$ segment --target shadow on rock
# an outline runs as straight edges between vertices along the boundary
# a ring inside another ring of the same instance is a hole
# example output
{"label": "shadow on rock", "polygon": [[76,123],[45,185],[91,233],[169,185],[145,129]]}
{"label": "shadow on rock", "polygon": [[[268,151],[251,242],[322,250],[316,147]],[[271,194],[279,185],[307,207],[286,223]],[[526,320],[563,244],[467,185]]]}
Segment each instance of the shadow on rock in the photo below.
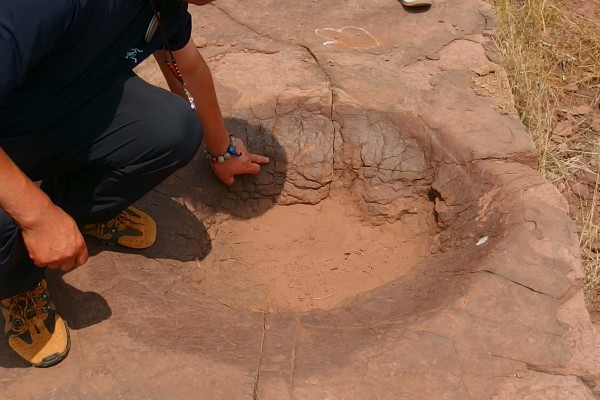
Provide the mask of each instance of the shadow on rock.
{"label": "shadow on rock", "polygon": [[0,368],[30,368],[31,366],[30,364],[19,357],[9,346],[6,340],[0,340]]}
{"label": "shadow on rock", "polygon": [[88,327],[99,323],[109,318],[113,314],[105,298],[95,292],[83,292],[65,282],[63,278],[63,273],[57,271],[47,270],[46,275],[48,281],[50,293],[55,304],[61,315],[67,322],[69,327],[76,330]]}
{"label": "shadow on rock", "polygon": [[177,192],[163,193],[159,188],[151,192],[136,204],[140,208],[149,213],[157,223],[157,239],[153,246],[144,250],[129,249],[119,246],[104,245],[99,241],[92,238],[87,241],[90,255],[95,255],[105,250],[131,254],[142,254],[150,258],[162,258],[176,260],[183,262],[204,259],[211,249],[210,239],[205,227],[192,212],[174,199],[184,197],[184,189]]}
{"label": "shadow on rock", "polygon": [[160,193],[168,193],[171,197],[181,198],[193,209],[198,219],[211,221],[213,216],[217,213],[224,213],[242,219],[249,219],[263,214],[271,208],[278,200],[283,190],[288,164],[287,156],[285,150],[272,133],[263,125],[236,118],[226,118],[225,122],[229,132],[243,140],[250,152],[267,156],[270,160],[269,164],[261,166],[261,172],[257,175],[237,176],[233,185],[228,187],[221,183],[214,175],[202,149],[191,164],[180,171],[159,187]]}
{"label": "shadow on rock", "polygon": [[260,215],[272,208],[282,194],[288,164],[286,152],[271,133],[262,125],[235,118],[226,118],[225,122],[228,129],[232,134],[244,140],[249,151],[269,157],[270,161],[267,165],[263,165],[258,175],[237,176],[234,184],[228,187],[219,181],[214,174],[204,152],[200,150],[193,161],[187,166],[176,173],[137,203],[140,208],[150,214],[157,221],[158,233],[156,242],[151,248],[141,251],[128,249],[118,246],[107,246],[94,239],[88,240],[88,249],[91,255],[95,255],[105,250],[134,254],[142,254],[150,258],[170,259],[185,262],[205,259],[212,249],[210,238],[205,225],[213,223],[217,213],[227,214],[239,219],[249,219]]}

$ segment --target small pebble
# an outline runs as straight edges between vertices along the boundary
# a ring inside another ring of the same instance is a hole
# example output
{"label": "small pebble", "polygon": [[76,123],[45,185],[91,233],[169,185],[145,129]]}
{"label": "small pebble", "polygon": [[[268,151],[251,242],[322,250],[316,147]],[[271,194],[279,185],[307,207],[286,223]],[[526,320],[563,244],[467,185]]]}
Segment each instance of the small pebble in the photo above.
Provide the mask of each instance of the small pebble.
{"label": "small pebble", "polygon": [[598,177],[597,173],[589,171],[585,171],[583,174],[583,179],[587,184],[591,185],[595,185]]}
{"label": "small pebble", "polygon": [[197,48],[203,48],[207,46],[208,44],[208,40],[205,38],[198,38],[194,40],[194,42]]}

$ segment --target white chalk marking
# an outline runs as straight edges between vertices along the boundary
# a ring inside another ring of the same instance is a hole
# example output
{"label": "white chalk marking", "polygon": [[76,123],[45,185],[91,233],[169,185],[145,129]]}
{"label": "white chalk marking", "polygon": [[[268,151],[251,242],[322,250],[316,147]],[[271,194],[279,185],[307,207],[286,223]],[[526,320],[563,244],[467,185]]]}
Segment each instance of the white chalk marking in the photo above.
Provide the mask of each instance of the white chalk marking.
{"label": "white chalk marking", "polygon": [[489,238],[488,236],[483,236],[485,237],[480,238],[476,244],[476,246],[479,246],[487,242]]}
{"label": "white chalk marking", "polygon": [[335,28],[319,28],[315,29],[315,33],[325,39],[329,39],[322,43],[325,46],[330,46],[334,44],[341,43],[336,39],[331,39],[327,36],[320,33],[323,32],[333,32],[342,33],[346,29],[355,29],[360,31],[366,34],[369,38],[374,39],[375,45],[369,46],[363,46],[357,47],[349,46],[349,48],[371,48],[375,47],[380,46],[379,41],[369,32],[365,29],[360,27],[352,26],[345,26],[339,29]]}

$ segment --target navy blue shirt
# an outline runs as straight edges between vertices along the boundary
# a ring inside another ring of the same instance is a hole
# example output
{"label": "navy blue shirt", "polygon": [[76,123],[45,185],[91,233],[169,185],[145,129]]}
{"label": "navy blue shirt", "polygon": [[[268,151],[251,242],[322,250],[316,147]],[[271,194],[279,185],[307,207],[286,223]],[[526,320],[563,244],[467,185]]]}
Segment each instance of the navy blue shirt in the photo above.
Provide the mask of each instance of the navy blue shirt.
{"label": "navy blue shirt", "polygon": [[166,39],[173,51],[182,48],[189,40],[191,32],[191,17],[187,10],[187,4],[176,0],[155,0],[164,34],[158,28],[148,44],[144,38],[154,14],[148,2],[140,0],[0,0],[0,140],[26,135],[51,126],[67,114],[82,105],[116,78],[128,73],[138,64],[158,49],[162,48]]}

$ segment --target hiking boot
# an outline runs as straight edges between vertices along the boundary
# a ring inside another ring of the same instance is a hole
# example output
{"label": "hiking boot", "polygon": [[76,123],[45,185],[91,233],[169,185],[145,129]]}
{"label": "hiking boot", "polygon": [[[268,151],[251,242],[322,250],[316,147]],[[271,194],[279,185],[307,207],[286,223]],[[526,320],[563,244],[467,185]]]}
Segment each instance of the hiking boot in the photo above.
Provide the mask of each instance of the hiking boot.
{"label": "hiking boot", "polygon": [[104,223],[88,224],[82,228],[82,233],[85,235],[93,236],[108,244],[118,244],[125,247],[139,249],[144,249],[150,247],[155,242],[157,231],[156,223],[149,215],[131,206],[120,213],[114,218]]}
{"label": "hiking boot", "polygon": [[48,295],[46,279],[42,279],[34,289],[0,301],[3,315],[6,323],[5,330],[9,346],[21,357],[36,367],[47,367],[57,364],[67,356],[70,346],[69,330],[67,324],[56,312],[55,308]]}
{"label": "hiking boot", "polygon": [[407,7],[424,7],[431,6],[432,4],[432,0],[400,0],[401,4]]}

